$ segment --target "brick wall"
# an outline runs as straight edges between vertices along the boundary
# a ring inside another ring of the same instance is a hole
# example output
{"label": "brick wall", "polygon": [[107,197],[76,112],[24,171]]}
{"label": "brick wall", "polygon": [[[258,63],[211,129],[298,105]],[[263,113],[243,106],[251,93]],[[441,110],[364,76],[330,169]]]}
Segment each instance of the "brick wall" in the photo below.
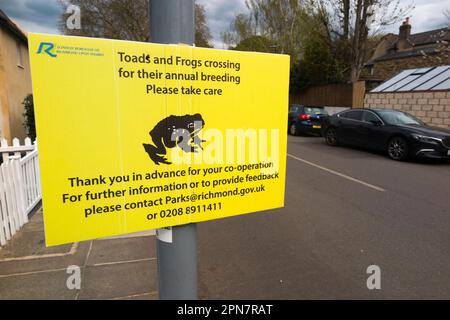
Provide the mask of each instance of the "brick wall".
{"label": "brick wall", "polygon": [[393,109],[407,112],[415,116],[428,124],[449,129],[450,129],[450,91],[444,92],[441,91],[437,92],[422,92],[388,93],[369,93],[365,95],[364,108],[378,108]]}

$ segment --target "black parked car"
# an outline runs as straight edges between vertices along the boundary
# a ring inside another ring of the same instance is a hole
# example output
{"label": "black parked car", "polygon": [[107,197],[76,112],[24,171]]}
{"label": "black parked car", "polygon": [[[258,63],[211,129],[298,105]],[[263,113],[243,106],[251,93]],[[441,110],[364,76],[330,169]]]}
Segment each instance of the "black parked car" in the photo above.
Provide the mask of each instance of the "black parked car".
{"label": "black parked car", "polygon": [[323,118],[327,116],[328,114],[324,107],[297,105],[294,104],[289,106],[288,123],[288,127],[290,135],[299,135],[300,133],[304,133],[321,134],[321,126]]}
{"label": "black parked car", "polygon": [[351,109],[339,113],[325,119],[322,125],[322,132],[326,142],[329,145],[335,146],[339,144],[344,144],[368,148],[376,150],[386,151],[390,158],[401,161],[413,157],[421,157],[445,159],[450,159],[450,130],[439,128],[429,126],[413,116],[407,113],[393,110],[383,109]]}

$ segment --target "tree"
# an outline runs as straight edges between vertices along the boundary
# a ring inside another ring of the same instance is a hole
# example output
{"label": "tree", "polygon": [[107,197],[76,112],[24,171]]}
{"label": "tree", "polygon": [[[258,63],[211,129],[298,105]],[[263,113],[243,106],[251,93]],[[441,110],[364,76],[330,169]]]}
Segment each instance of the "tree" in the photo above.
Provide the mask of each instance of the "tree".
{"label": "tree", "polygon": [[236,47],[230,49],[233,49],[231,50],[246,51],[262,52],[271,53],[275,51],[276,47],[272,41],[262,36],[249,36],[248,38],[244,39],[238,43]]}
{"label": "tree", "polygon": [[[64,12],[60,17],[59,24],[59,28],[62,33],[66,35],[71,35],[128,40],[147,42],[150,40],[149,8],[149,0],[59,0]],[[195,25],[196,29],[195,40],[197,46],[210,47],[209,43],[211,36],[208,26],[206,22],[205,10],[202,5],[195,3]],[[80,30],[71,30],[67,28],[66,23],[69,14],[65,13],[65,8],[70,5],[76,5],[80,8],[82,21]]]}
{"label": "tree", "polygon": [[210,43],[210,41],[212,37],[208,26],[206,20],[206,14],[204,6],[201,5],[197,3],[195,3],[195,42],[196,46],[201,47],[212,47]]}
{"label": "tree", "polygon": [[69,30],[66,25],[68,14],[64,12],[60,17],[59,26],[62,33],[66,35],[70,35],[105,38],[129,40],[147,42],[150,40],[149,19],[149,0],[137,0],[133,1],[123,0],[67,0],[69,1],[60,0],[60,4],[65,8],[70,5],[75,5],[79,7],[81,12],[81,29]]}
{"label": "tree", "polygon": [[236,45],[243,40],[253,36],[261,36],[270,40],[278,53],[283,53],[288,54],[295,59],[299,57],[300,53],[300,46],[299,33],[302,12],[302,0],[246,0],[246,4],[248,12],[239,14],[235,18],[230,27],[229,31],[222,34],[222,40],[230,46]]}
{"label": "tree", "polygon": [[406,14],[414,7],[410,6],[402,6],[400,0],[321,0],[317,1],[309,0],[309,6],[313,12],[321,14],[317,14],[325,28],[330,45],[336,48],[336,53],[343,59],[349,61],[349,70],[348,81],[353,82],[358,80],[365,62],[368,57],[368,52],[372,49],[369,45],[369,38],[381,32],[387,26],[401,21]]}
{"label": "tree", "polygon": [[260,33],[276,43],[278,47],[278,52],[288,54],[295,59],[299,57],[300,45],[301,45],[299,28],[304,11],[303,10],[302,0],[246,0],[246,3],[251,13],[251,16],[257,29]]}
{"label": "tree", "polygon": [[278,53],[288,53],[291,57],[291,74],[290,91],[294,92],[305,89],[310,86],[344,81],[345,65],[336,50],[340,46],[334,46],[333,40],[330,36],[327,29],[328,25],[323,24],[323,20],[328,18],[326,11],[318,10],[316,6],[312,6],[304,1],[296,1],[248,0],[247,5],[248,12],[237,15],[230,26],[230,30],[222,35],[223,41],[229,45],[231,49]]}
{"label": "tree", "polygon": [[302,42],[301,57],[298,61],[295,61],[291,68],[291,82],[290,91],[293,93],[300,90],[304,90],[311,86],[345,82],[345,75],[348,69],[347,62],[339,53],[339,46],[335,45],[332,39],[328,37],[327,25],[322,23],[324,17],[320,16],[324,13],[319,11],[317,12],[311,12],[303,17],[302,25],[305,26],[300,38]]}
{"label": "tree", "polygon": [[222,33],[221,36],[224,43],[231,47],[235,46],[244,40],[250,37],[257,35],[252,26],[252,21],[249,14],[240,13],[236,15],[230,25],[229,30]]}

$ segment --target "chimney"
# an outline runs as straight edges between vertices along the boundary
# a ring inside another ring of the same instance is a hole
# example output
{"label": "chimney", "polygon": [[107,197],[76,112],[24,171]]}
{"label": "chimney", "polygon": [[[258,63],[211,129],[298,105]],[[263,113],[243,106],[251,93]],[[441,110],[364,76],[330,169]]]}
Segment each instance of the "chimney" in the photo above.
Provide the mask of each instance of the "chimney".
{"label": "chimney", "polygon": [[411,27],[412,29],[409,19],[409,17],[407,17],[400,27],[399,32],[399,40],[403,40],[407,41],[409,38],[411,34]]}

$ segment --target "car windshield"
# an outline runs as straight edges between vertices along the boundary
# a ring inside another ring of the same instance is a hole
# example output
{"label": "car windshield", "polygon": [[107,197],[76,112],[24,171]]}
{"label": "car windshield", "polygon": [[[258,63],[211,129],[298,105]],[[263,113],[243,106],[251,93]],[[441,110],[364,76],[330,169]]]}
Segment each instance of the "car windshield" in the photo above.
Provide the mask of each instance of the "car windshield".
{"label": "car windshield", "polygon": [[378,111],[378,112],[386,123],[392,125],[423,125],[424,123],[418,119],[413,116],[409,114],[397,111],[384,110],[382,111]]}
{"label": "car windshield", "polygon": [[297,112],[299,107],[295,105],[291,105],[289,108],[289,113],[295,113]]}

